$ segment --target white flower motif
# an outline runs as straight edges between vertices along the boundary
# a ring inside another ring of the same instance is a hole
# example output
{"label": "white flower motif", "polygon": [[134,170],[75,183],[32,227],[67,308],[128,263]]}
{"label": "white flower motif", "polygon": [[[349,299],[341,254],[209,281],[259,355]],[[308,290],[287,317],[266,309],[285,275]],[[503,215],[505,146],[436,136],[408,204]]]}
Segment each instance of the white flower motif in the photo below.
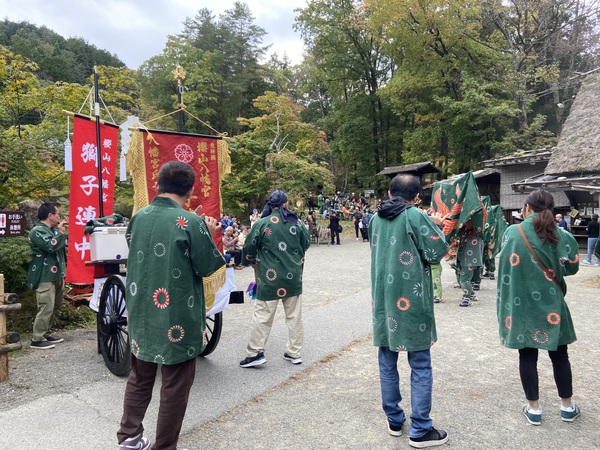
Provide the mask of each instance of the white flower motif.
{"label": "white flower motif", "polygon": [[437,254],[435,250],[431,248],[427,248],[424,252],[424,259],[428,261],[436,260]]}
{"label": "white flower motif", "polygon": [[421,297],[423,296],[423,285],[420,283],[416,283],[413,289],[413,292],[416,296]]}
{"label": "white flower motif", "polygon": [[283,252],[285,252],[287,249],[287,244],[284,242],[282,241],[278,243],[278,249]]}
{"label": "white flower motif", "polygon": [[165,245],[161,243],[157,243],[154,247],[154,253],[157,257],[161,257],[165,255],[166,253],[166,249]]}

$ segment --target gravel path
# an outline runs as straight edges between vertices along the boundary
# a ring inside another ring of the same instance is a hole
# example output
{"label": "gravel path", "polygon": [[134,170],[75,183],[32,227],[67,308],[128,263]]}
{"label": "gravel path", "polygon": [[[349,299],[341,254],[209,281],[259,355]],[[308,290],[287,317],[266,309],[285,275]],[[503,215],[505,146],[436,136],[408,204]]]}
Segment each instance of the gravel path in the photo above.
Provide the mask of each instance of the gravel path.
{"label": "gravel path", "polygon": [[[222,339],[213,357],[199,359],[197,376],[179,447],[193,449],[386,449],[409,448],[407,436],[395,438],[388,435],[380,402],[376,355],[370,336],[369,244],[347,238],[339,246],[313,245],[307,254],[303,300],[307,333],[302,366],[292,366],[279,358],[284,348],[285,333],[280,314],[266,350],[268,363],[256,369],[240,369],[236,363],[243,358],[252,312],[252,302],[231,306],[225,313]],[[432,349],[435,385],[432,416],[436,427],[446,429],[451,437],[447,446],[458,449],[519,448],[559,448],[582,449],[600,448],[600,383],[595,375],[600,363],[597,329],[600,322],[599,268],[584,266],[568,282],[568,299],[579,341],[569,347],[574,375],[574,399],[582,408],[582,417],[572,424],[562,423],[549,358],[540,352],[540,401],[545,413],[542,427],[531,427],[519,411],[524,402],[518,374],[517,352],[500,346],[497,332],[494,283],[484,279],[477,304],[469,308],[459,308],[460,291],[452,288],[454,274],[446,265],[443,275],[446,302],[436,306],[439,342]],[[28,350],[10,358],[10,382],[0,384],[0,421],[15,423],[0,433],[0,449],[62,449],[83,445],[91,449],[115,448],[114,434],[119,421],[124,380],[110,375],[96,351],[95,330],[79,330],[60,334],[67,339],[52,352]],[[404,357],[399,362],[404,407],[410,412],[409,372]],[[236,272],[237,287],[244,290],[252,278],[251,268]],[[51,436],[47,442],[32,445],[29,440],[38,434]],[[33,429],[31,423],[37,416],[56,417],[56,422],[36,421]],[[146,424],[148,436],[153,437],[152,414]],[[206,389],[207,382],[222,382],[220,389]],[[52,428],[64,429],[59,437],[53,434]]]}

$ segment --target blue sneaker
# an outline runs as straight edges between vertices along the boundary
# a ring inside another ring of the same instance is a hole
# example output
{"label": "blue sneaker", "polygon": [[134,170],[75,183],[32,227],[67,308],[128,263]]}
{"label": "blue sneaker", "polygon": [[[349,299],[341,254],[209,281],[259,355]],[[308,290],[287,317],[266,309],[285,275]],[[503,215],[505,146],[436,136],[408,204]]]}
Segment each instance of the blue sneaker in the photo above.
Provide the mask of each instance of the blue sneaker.
{"label": "blue sneaker", "polygon": [[583,260],[582,263],[582,264],[586,265],[590,265],[591,263],[590,261],[586,259],[587,260]]}
{"label": "blue sneaker", "polygon": [[239,363],[240,367],[245,368],[252,367],[264,364],[267,362],[265,357],[264,352],[259,352],[253,357],[247,357]]}
{"label": "blue sneaker", "polygon": [[577,418],[580,416],[580,408],[574,403],[572,403],[570,408],[568,409],[563,409],[563,407],[561,407],[561,419],[566,422],[572,422]]}
{"label": "blue sneaker", "polygon": [[536,411],[531,409],[527,406],[523,406],[523,413],[527,419],[529,423],[535,426],[537,426],[541,425],[542,419],[541,409],[538,409],[539,412],[533,412]]}

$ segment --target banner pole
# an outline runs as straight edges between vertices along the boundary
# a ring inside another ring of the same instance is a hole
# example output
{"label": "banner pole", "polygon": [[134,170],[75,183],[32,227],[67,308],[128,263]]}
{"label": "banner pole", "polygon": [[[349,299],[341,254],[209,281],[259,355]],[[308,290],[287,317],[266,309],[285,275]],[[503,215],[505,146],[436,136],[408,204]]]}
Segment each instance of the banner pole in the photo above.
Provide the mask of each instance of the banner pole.
{"label": "banner pole", "polygon": [[101,132],[99,94],[98,71],[96,66],[94,66],[94,103],[96,122],[96,139],[97,143],[96,148],[96,156],[98,171],[98,181],[99,203],[99,217],[104,217],[103,204],[102,172]]}
{"label": "banner pole", "polygon": [[184,110],[185,106],[183,102],[183,81],[185,80],[186,74],[185,70],[179,64],[173,71],[174,78],[177,82],[177,91],[178,99],[177,97],[178,106],[178,132],[183,132],[184,122]]}

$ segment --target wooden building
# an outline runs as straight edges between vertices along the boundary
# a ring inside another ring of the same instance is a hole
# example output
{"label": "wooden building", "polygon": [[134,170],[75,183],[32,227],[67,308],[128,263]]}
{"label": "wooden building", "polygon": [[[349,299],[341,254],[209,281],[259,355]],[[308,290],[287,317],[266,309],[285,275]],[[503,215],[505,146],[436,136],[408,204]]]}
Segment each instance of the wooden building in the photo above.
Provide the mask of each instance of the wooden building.
{"label": "wooden building", "polygon": [[571,212],[571,230],[583,247],[587,240],[585,228],[593,213],[600,213],[599,199],[600,195],[600,73],[595,73],[586,77],[575,99],[568,117],[565,123],[557,145],[552,154],[543,174],[513,183],[512,188],[516,193],[527,193],[536,188],[543,188],[552,192],[556,200],[564,196],[567,200],[567,205]]}
{"label": "wooden building", "polygon": [[[513,218],[515,214],[519,212],[529,191],[519,190],[514,190],[513,185],[523,180],[536,178],[544,176],[544,172],[553,153],[554,149],[546,149],[542,149],[527,151],[521,150],[510,155],[495,159],[487,160],[481,163],[484,168],[493,169],[497,171],[500,177],[499,190],[499,198],[497,203],[492,200],[492,204],[500,204],[505,215],[506,220],[510,223],[514,222]],[[561,193],[556,193],[555,200],[557,207],[568,212],[570,203],[567,197]]]}
{"label": "wooden building", "polygon": [[428,178],[427,175],[428,174],[436,174],[440,172],[430,161],[425,161],[427,162],[422,162],[398,166],[386,167],[376,175],[381,176],[388,176],[390,179],[399,174],[411,174],[417,176],[422,180]]}
{"label": "wooden building", "polygon": [[426,186],[433,185],[435,175],[441,172],[429,161],[428,161],[399,166],[386,167],[376,175],[381,176],[387,176],[390,180],[399,174],[410,174],[419,177],[421,184],[424,188],[421,197],[425,204],[429,204],[431,197],[431,187],[428,191]]}

